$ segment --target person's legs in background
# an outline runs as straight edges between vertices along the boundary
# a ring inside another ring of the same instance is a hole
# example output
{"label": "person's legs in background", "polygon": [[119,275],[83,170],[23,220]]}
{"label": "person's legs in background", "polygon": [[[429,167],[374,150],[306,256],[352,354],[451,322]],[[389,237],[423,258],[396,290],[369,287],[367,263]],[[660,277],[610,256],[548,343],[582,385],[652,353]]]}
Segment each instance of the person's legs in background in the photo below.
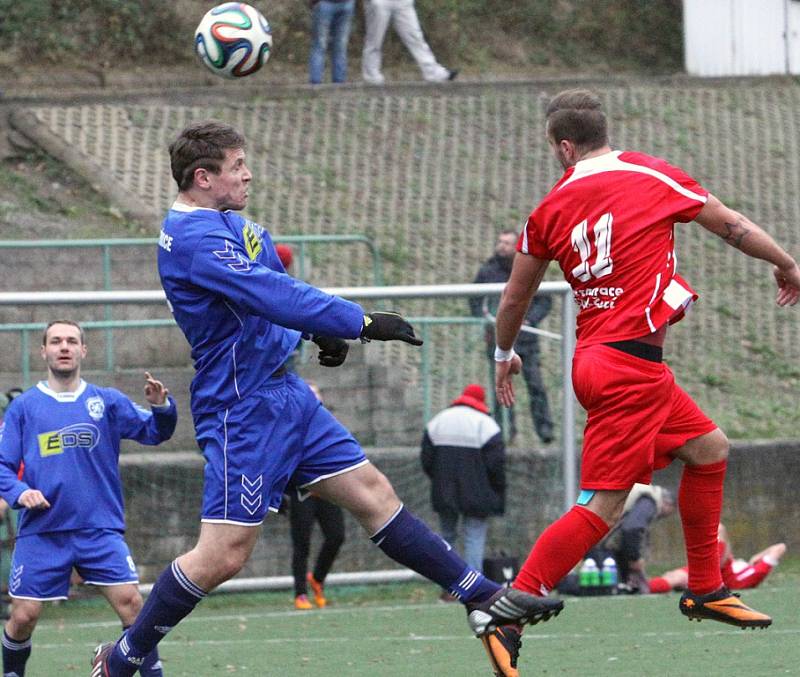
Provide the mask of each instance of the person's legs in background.
{"label": "person's legs in background", "polygon": [[522,358],[522,375],[527,387],[529,398],[529,403],[532,420],[537,433],[542,442],[547,444],[553,441],[553,424],[547,395],[540,370],[539,351],[537,344],[517,350]]}
{"label": "person's legs in background", "polygon": [[396,7],[393,18],[395,30],[419,67],[424,80],[431,82],[445,82],[454,78],[457,73],[446,68],[439,64],[425,38],[414,5],[414,0],[393,0]]}
{"label": "person's legs in background", "polygon": [[309,83],[314,84],[320,84],[324,76],[326,55],[330,39],[332,23],[338,4],[320,0],[312,7],[312,32],[311,49],[309,61]]}
{"label": "person's legs in background", "polygon": [[464,540],[464,558],[467,564],[474,568],[477,571],[482,572],[486,538],[488,526],[488,520],[484,518],[464,516],[463,520]]}
{"label": "person's legs in background", "polygon": [[313,572],[308,573],[307,580],[312,589],[316,605],[321,608],[327,605],[323,587],[325,580],[345,539],[345,527],[343,511],[334,504],[314,497],[307,499],[313,503],[314,514],[323,534],[323,542],[316,560]]}
{"label": "person's legs in background", "polygon": [[332,69],[332,83],[346,83],[348,69],[347,54],[349,39],[355,7],[355,0],[349,0],[343,3],[336,3],[336,10],[332,18],[330,34],[330,42]]}
{"label": "person's legs in background", "polygon": [[290,497],[290,532],[292,543],[292,573],[294,581],[295,608],[299,610],[308,610],[312,608],[307,596],[307,570],[310,547],[310,541],[314,520],[314,508],[310,499],[302,502],[297,496],[296,491],[292,490]]}
{"label": "person's legs in background", "polygon": [[392,10],[387,0],[364,0],[365,24],[365,31],[364,46],[362,56],[362,78],[366,83],[380,85],[384,83],[384,77],[381,71],[382,65],[382,49],[385,36],[392,14]]}

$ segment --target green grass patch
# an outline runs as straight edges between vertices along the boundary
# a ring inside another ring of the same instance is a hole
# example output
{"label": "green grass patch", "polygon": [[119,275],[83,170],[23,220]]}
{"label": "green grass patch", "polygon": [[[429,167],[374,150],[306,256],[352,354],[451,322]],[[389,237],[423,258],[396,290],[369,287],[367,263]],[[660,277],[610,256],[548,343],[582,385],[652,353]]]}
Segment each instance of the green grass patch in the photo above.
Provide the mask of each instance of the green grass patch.
{"label": "green grass patch", "polygon": [[[172,677],[223,674],[330,676],[382,675],[386,677],[455,675],[484,676],[490,672],[480,643],[469,635],[460,605],[436,602],[438,591],[429,584],[330,589],[331,606],[321,611],[297,612],[291,609],[289,592],[211,596],[161,643],[165,672]],[[798,566],[782,567],[762,588],[744,593],[748,603],[773,615],[775,623],[770,630],[747,632],[712,622],[689,623],[677,611],[677,594],[639,597],[567,598],[565,610],[556,620],[527,629],[520,664],[523,674],[590,674],[594,676],[702,674],[708,676],[785,674],[795,672],[799,657],[800,620],[796,612],[800,597]],[[45,675],[84,674],[93,644],[114,638],[119,628],[113,614],[98,598],[67,603],[48,608],[36,632],[28,673]]]}

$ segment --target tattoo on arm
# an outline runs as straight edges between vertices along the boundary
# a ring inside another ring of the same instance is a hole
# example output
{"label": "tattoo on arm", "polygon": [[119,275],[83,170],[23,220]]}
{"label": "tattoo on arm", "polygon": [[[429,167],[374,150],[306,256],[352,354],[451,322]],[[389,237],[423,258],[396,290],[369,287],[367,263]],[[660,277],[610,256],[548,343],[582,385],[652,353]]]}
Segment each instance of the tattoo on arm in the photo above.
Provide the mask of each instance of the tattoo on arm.
{"label": "tattoo on arm", "polygon": [[737,248],[741,248],[742,243],[744,239],[751,231],[746,227],[746,219],[740,215],[734,223],[725,222],[725,232],[720,234],[723,240],[729,244]]}

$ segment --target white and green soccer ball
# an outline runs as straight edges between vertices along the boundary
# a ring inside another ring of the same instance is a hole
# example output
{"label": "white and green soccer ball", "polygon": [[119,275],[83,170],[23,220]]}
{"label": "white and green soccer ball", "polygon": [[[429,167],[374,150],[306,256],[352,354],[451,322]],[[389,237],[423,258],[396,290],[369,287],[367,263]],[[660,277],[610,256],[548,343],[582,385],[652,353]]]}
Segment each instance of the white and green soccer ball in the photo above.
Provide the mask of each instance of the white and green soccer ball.
{"label": "white and green soccer ball", "polygon": [[260,12],[246,3],[228,2],[215,7],[207,12],[199,23],[195,33],[195,50],[206,67],[217,75],[227,78],[238,78],[247,76],[259,70],[267,61],[270,55],[272,44],[272,37],[270,25]]}

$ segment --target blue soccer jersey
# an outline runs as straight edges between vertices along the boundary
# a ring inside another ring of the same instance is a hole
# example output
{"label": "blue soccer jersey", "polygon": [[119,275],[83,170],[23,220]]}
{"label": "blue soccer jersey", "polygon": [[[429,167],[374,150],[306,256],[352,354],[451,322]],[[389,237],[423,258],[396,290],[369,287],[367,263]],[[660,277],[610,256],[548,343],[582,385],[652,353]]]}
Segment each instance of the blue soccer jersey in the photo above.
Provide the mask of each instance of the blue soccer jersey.
{"label": "blue soccer jersey", "polygon": [[302,334],[316,334],[355,339],[361,334],[364,313],[359,305],[325,293],[286,274],[267,230],[234,212],[189,207],[176,202],[165,218],[159,240],[158,265],[161,281],[176,321],[190,343],[196,372],[191,388],[193,415],[221,411],[250,395],[282,365],[296,348]]}
{"label": "blue soccer jersey", "polygon": [[[124,530],[124,509],[118,464],[121,439],[130,439],[146,445],[155,445],[170,438],[177,422],[176,407],[170,397],[168,406],[151,411],[141,408],[116,389],[97,387],[82,380],[76,392],[56,393],[43,381],[13,400],[0,427],[0,495],[14,508],[23,490],[32,489],[40,490],[51,506],[47,509],[21,509],[18,535],[92,528]],[[23,475],[18,479],[19,469],[24,462]]]}

